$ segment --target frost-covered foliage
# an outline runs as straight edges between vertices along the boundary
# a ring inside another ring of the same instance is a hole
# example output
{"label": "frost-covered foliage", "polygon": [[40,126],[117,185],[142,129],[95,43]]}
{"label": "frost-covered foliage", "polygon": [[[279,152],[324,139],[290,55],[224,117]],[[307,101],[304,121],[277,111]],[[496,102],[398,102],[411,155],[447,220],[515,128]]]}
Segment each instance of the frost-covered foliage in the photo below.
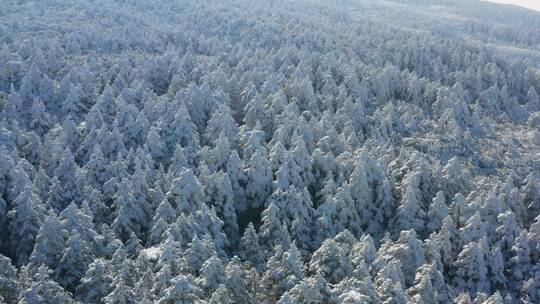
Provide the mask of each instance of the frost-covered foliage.
{"label": "frost-covered foliage", "polygon": [[453,303],[540,303],[540,73],[539,68],[540,14],[470,0],[260,0],[221,0],[217,1],[151,0],[48,0],[32,1],[2,0],[0,8],[0,303]]}

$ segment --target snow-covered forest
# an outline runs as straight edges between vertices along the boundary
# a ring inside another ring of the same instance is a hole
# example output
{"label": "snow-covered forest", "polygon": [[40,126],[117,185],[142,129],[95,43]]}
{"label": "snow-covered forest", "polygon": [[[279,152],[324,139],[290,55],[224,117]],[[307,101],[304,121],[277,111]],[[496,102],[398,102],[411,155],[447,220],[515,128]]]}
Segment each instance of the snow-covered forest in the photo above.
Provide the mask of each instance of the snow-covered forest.
{"label": "snow-covered forest", "polygon": [[63,0],[0,0],[0,303],[13,304],[129,304],[372,303],[458,303],[463,304],[540,303],[540,74],[540,13],[472,0]]}

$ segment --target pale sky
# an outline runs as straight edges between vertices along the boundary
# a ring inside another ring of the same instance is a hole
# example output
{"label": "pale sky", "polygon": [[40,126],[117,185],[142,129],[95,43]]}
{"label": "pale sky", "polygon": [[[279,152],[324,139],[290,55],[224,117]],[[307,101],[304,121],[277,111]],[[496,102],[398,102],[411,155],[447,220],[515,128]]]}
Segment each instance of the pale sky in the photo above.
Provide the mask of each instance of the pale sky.
{"label": "pale sky", "polygon": [[521,6],[540,11],[540,0],[487,0],[491,2],[501,3],[512,4]]}

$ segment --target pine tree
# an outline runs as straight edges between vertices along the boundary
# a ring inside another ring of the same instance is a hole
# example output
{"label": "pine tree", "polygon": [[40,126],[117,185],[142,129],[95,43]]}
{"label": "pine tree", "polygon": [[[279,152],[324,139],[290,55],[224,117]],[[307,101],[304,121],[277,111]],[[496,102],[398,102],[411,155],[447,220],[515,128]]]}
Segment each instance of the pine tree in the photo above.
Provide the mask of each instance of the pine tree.
{"label": "pine tree", "polygon": [[255,229],[252,223],[249,223],[245,230],[240,242],[240,246],[241,250],[239,253],[239,255],[243,260],[248,261],[252,264],[252,266],[258,269],[262,268],[264,260],[264,255],[259,243],[259,238]]}
{"label": "pine tree", "polygon": [[215,248],[208,248],[207,243],[202,241],[198,236],[194,236],[192,240],[184,254],[182,260],[182,268],[186,271],[193,274],[201,272],[201,267],[205,261],[209,258],[214,255]]}
{"label": "pine tree", "polygon": [[91,193],[87,197],[83,204],[87,204],[91,210],[92,216],[95,222],[97,227],[98,227],[105,222],[109,222],[110,215],[110,211],[108,206],[104,202],[102,194],[97,190],[88,188],[90,189],[87,190]]}
{"label": "pine tree", "polygon": [[169,166],[168,171],[168,175],[172,175],[179,172],[184,168],[189,168],[189,163],[185,155],[185,151],[182,147],[181,145],[177,144],[174,150],[173,155],[171,159],[171,163]]}
{"label": "pine tree", "polygon": [[247,127],[251,129],[258,123],[266,126],[267,124],[265,112],[264,103],[260,95],[255,93],[255,96],[248,101],[244,109],[245,116],[244,121]]}
{"label": "pine tree", "polygon": [[216,256],[212,256],[202,264],[199,277],[196,280],[196,282],[202,289],[208,295],[212,294],[223,282],[224,284],[225,277],[224,268],[220,259]]}
{"label": "pine tree", "polygon": [[34,98],[31,109],[31,115],[30,128],[31,128],[41,135],[45,134],[51,126],[51,120],[46,110],[45,106],[40,98]]}
{"label": "pine tree", "polygon": [[279,244],[274,250],[274,255],[269,258],[266,267],[266,271],[262,279],[262,284],[265,289],[265,296],[268,300],[277,299],[285,292],[293,287],[293,286],[304,278],[303,264],[301,260],[301,253],[293,243],[287,251],[283,250]]}
{"label": "pine tree", "polygon": [[17,275],[17,269],[11,263],[10,259],[0,254],[0,298],[7,303],[16,303],[17,298],[20,292],[21,287]]}
{"label": "pine tree", "polygon": [[75,233],[79,234],[82,239],[87,242],[92,243],[96,240],[97,234],[94,229],[94,225],[90,210],[82,208],[78,208],[73,202],[60,213],[59,218],[61,225],[62,229],[68,232],[68,235]]}
{"label": "pine tree", "polygon": [[80,146],[76,150],[76,159],[81,163],[86,163],[89,159],[91,154],[98,146],[100,150],[102,150],[100,146],[100,140],[99,136],[103,130],[91,125],[91,120],[87,118],[86,121],[89,125],[86,125],[87,130],[87,134],[81,140]]}
{"label": "pine tree", "polygon": [[214,148],[209,151],[211,164],[213,165],[212,167],[216,171],[222,170],[226,169],[231,153],[231,147],[229,142],[223,131],[219,133],[218,138],[213,142]]}
{"label": "pine tree", "polygon": [[113,279],[110,273],[110,266],[108,261],[101,259],[97,259],[88,265],[88,269],[77,288],[76,293],[81,301],[88,303],[102,303],[102,299],[112,291],[111,286]]}
{"label": "pine tree", "polygon": [[288,247],[291,240],[287,230],[279,220],[279,209],[275,204],[271,203],[262,213],[262,224],[259,230],[259,235],[263,245],[264,245],[266,250],[272,250],[275,246],[279,245],[283,247]]}
{"label": "pine tree", "polygon": [[163,235],[168,228],[168,224],[169,225],[174,222],[176,216],[176,212],[171,205],[167,199],[163,199],[157,208],[152,222],[152,228],[151,228],[149,240],[151,244],[158,244],[163,239]]}
{"label": "pine tree", "polygon": [[194,175],[192,170],[188,169],[184,169],[178,173],[178,177],[172,180],[169,192],[166,194],[170,201],[174,203],[175,208],[179,214],[179,212],[185,212],[188,214],[198,209],[203,200],[203,196],[201,184],[197,177]]}
{"label": "pine tree", "polygon": [[532,171],[526,178],[524,182],[523,190],[524,194],[524,203],[529,211],[533,211],[528,214],[539,214],[536,212],[540,212],[540,180],[535,176]]}
{"label": "pine tree", "polygon": [[208,202],[210,206],[215,207],[218,216],[223,220],[224,224],[223,228],[229,239],[232,244],[238,241],[240,237],[239,232],[239,228],[237,224],[237,217],[234,205],[234,195],[229,177],[226,173],[220,171],[210,175],[206,183],[206,194],[208,198]]}
{"label": "pine tree", "polygon": [[150,128],[150,131],[148,133],[145,144],[146,149],[150,152],[150,154],[152,157],[157,163],[162,162],[167,152],[166,148],[159,134],[155,129],[156,128]]}
{"label": "pine tree", "polygon": [[461,245],[467,244],[473,241],[478,241],[486,235],[486,225],[480,216],[479,212],[475,212],[467,221],[463,227],[459,229]]}
{"label": "pine tree", "polygon": [[243,266],[237,257],[233,257],[225,267],[225,271],[226,277],[225,286],[230,290],[233,297],[237,303],[245,304],[253,302],[256,291],[255,289],[258,287],[259,277],[256,271],[251,271]]}
{"label": "pine tree", "polygon": [[244,165],[238,154],[236,150],[233,150],[228,162],[226,170],[227,174],[229,178],[234,195],[234,206],[238,214],[239,213],[247,209],[247,204],[245,192],[246,177],[244,173]]}
{"label": "pine tree", "polygon": [[427,215],[427,219],[428,221],[426,226],[428,234],[429,233],[439,230],[444,220],[448,215],[449,210],[447,204],[446,206],[444,195],[442,191],[439,191],[433,199],[432,204],[430,204],[429,209]]}
{"label": "pine tree", "polygon": [[396,218],[394,220],[394,227],[397,231],[411,229],[423,234],[425,222],[425,212],[422,208],[421,195],[417,186],[419,176],[415,174],[411,178],[412,180],[405,191],[401,204],[397,210]]}
{"label": "pine tree", "polygon": [[184,150],[185,156],[190,163],[193,164],[195,156],[200,148],[199,138],[199,134],[195,125],[191,120],[191,117],[184,103],[182,103],[174,118],[174,122],[172,126],[166,126],[165,130],[171,133],[164,136],[165,141],[170,150],[179,143]]}
{"label": "pine tree", "polygon": [[167,287],[171,281],[173,276],[172,274],[172,270],[170,265],[161,263],[161,269],[156,273],[154,283],[152,289],[152,293],[156,295],[161,295],[163,292]]}
{"label": "pine tree", "polygon": [[[141,210],[142,214],[141,216],[143,228],[143,230],[146,230],[150,221],[151,221],[155,207],[151,204],[149,196],[150,190],[148,179],[151,178],[151,167],[147,167],[143,169],[143,164],[140,163],[141,161],[136,160],[134,172],[130,179],[131,183],[131,192],[135,198],[136,204]],[[150,164],[147,165],[151,166]]]}
{"label": "pine tree", "polygon": [[528,110],[532,112],[540,110],[540,100],[537,94],[537,92],[533,86],[532,85],[527,94],[527,98],[526,99],[527,101],[525,105]]}
{"label": "pine tree", "polygon": [[532,269],[531,260],[530,256],[531,252],[529,245],[529,238],[528,233],[523,229],[516,238],[514,244],[510,250],[512,256],[509,261],[508,269],[509,275],[513,278],[515,282],[519,282],[527,278],[530,274],[530,270]]}
{"label": "pine tree", "polygon": [[404,290],[404,284],[403,274],[401,271],[401,262],[398,260],[394,260],[387,264],[376,274],[374,282],[376,292],[378,297],[382,303],[407,303],[406,294]]}
{"label": "pine tree", "polygon": [[435,268],[433,264],[426,264],[419,268],[416,275],[414,285],[409,290],[409,294],[414,298],[415,295],[419,295],[423,303],[438,303],[451,302],[452,291],[448,289],[442,273],[441,273]]}
{"label": "pine tree", "polygon": [[115,217],[112,227],[120,238],[125,241],[128,239],[131,232],[140,233],[145,222],[146,218],[144,212],[141,207],[136,201],[131,192],[131,188],[130,181],[123,178],[118,186],[118,190],[113,199],[116,206]]}
{"label": "pine tree", "polygon": [[402,265],[402,269],[406,285],[409,286],[413,283],[416,269],[424,264],[425,264],[425,256],[421,241],[417,237],[415,230],[409,230],[407,231],[401,231],[399,238],[395,244],[386,250],[386,252],[390,257],[399,259]]}
{"label": "pine tree", "polygon": [[71,85],[68,94],[62,104],[62,110],[65,116],[69,115],[76,121],[78,122],[82,120],[88,110],[85,105],[83,101],[83,96],[82,88],[78,85]]}
{"label": "pine tree", "polygon": [[209,301],[209,304],[232,304],[237,303],[233,300],[233,296],[231,293],[224,285],[220,285],[212,294]]}
{"label": "pine tree", "polygon": [[99,145],[96,145],[91,153],[90,158],[86,163],[83,168],[86,175],[86,179],[93,188],[97,190],[101,190],[104,184],[109,178],[107,170],[107,162],[104,158],[104,156]]}
{"label": "pine tree", "polygon": [[159,304],[192,303],[196,303],[200,298],[201,293],[200,289],[196,287],[190,278],[183,275],[179,275],[172,279],[172,285],[168,288],[164,290],[163,295],[157,302]]}
{"label": "pine tree", "polygon": [[291,237],[296,240],[301,249],[307,249],[311,244],[311,224],[314,211],[312,207],[313,203],[307,190],[299,191],[292,185],[285,191],[278,189],[273,193],[269,199],[269,202],[275,204],[280,211],[278,215],[278,219],[286,224],[289,229]]}
{"label": "pine tree", "polygon": [[256,209],[261,207],[268,196],[270,195],[272,179],[272,173],[264,151],[261,149],[257,149],[249,160],[249,164],[245,171],[247,182],[245,188],[245,192],[251,208]]}
{"label": "pine tree", "polygon": [[128,151],[127,150],[124,143],[124,137],[119,128],[118,120],[115,119],[112,124],[112,131],[107,131],[104,127],[101,131],[101,134],[99,135],[100,143],[103,153],[109,159],[119,154],[126,155]]}
{"label": "pine tree", "polygon": [[34,249],[30,257],[30,263],[37,266],[44,265],[52,269],[57,266],[61,258],[65,245],[65,231],[62,230],[60,222],[54,213],[50,211],[43,222],[36,237]]}
{"label": "pine tree", "polygon": [[309,304],[322,303],[325,299],[323,295],[324,288],[323,281],[318,278],[305,278],[297,284],[291,289],[285,293],[277,303],[281,304],[290,303],[296,303]]}
{"label": "pine tree", "polygon": [[74,290],[78,286],[80,281],[84,276],[91,261],[91,253],[88,248],[89,244],[82,240],[80,236],[76,233],[73,233],[66,242],[66,247],[56,269],[56,278],[58,282],[68,290]]}
{"label": "pine tree", "polygon": [[138,300],[144,303],[150,303],[156,297],[151,293],[154,281],[154,275],[151,269],[147,269],[147,270],[143,272],[138,280],[134,286],[135,294]]}
{"label": "pine tree", "polygon": [[117,304],[115,303],[122,304],[136,304],[137,302],[136,298],[133,292],[130,287],[125,285],[125,283],[121,281],[116,283],[113,290],[102,300],[106,304]]}
{"label": "pine tree", "polygon": [[500,248],[496,246],[489,252],[487,257],[488,267],[488,273],[491,283],[494,288],[506,288],[507,280],[504,271],[505,266],[504,263],[504,259],[502,254]]}
{"label": "pine tree", "polygon": [[508,256],[512,247],[515,245],[515,241],[519,234],[519,228],[516,221],[515,215],[512,211],[508,211],[503,213],[498,216],[498,221],[499,225],[495,231],[499,239],[499,245],[504,255]]}
{"label": "pine tree", "polygon": [[54,177],[58,178],[59,189],[54,201],[48,202],[57,209],[55,210],[61,211],[72,202],[79,203],[82,196],[81,191],[81,187],[79,180],[80,169],[76,163],[74,157],[69,149],[65,149],[62,155],[59,163],[54,170]]}
{"label": "pine tree", "polygon": [[474,292],[488,292],[490,289],[490,285],[487,279],[487,267],[484,255],[483,249],[478,242],[471,242],[463,247],[463,249],[459,254],[455,262],[456,272],[454,279],[456,286]]}
{"label": "pine tree", "polygon": [[96,104],[94,105],[99,111],[103,117],[106,123],[111,124],[113,121],[117,110],[116,105],[113,88],[108,84],[107,84],[101,94],[97,100]]}
{"label": "pine tree", "polygon": [[238,128],[237,124],[232,115],[231,110],[229,106],[225,104],[220,104],[218,108],[215,112],[213,112],[206,128],[206,132],[205,137],[208,142],[212,142],[218,138],[220,133],[223,132],[225,136],[228,140],[232,147],[236,147],[236,137],[238,133]]}
{"label": "pine tree", "polygon": [[375,204],[377,207],[377,214],[375,215],[375,219],[378,220],[378,224],[383,226],[387,223],[393,218],[396,207],[395,202],[393,191],[393,186],[390,180],[385,176],[382,182],[378,183],[376,187],[375,200]]}
{"label": "pine tree", "polygon": [[258,149],[263,149],[263,151],[267,153],[266,146],[265,148],[266,142],[266,136],[265,132],[261,129],[261,125],[257,122],[252,129],[247,129],[243,132],[241,140],[243,152],[244,159],[250,159],[253,155]]}
{"label": "pine tree", "polygon": [[18,303],[25,304],[43,303],[44,304],[67,304],[76,303],[67,292],[50,277],[52,271],[46,266],[43,265],[39,267],[27,289],[21,293]]}
{"label": "pine tree", "polygon": [[17,197],[14,202],[15,208],[8,212],[9,226],[9,247],[12,251],[13,256],[16,257],[16,264],[21,265],[26,264],[32,252],[35,243],[35,239],[39,232],[45,213],[42,203],[38,197],[34,192],[31,184],[25,186]]}
{"label": "pine tree", "polygon": [[313,253],[309,266],[309,270],[311,273],[326,279],[329,283],[336,284],[338,283],[346,277],[349,276],[352,271],[352,267],[349,258],[349,253],[340,246],[332,239],[325,240],[320,248]]}
{"label": "pine tree", "polygon": [[[6,184],[10,189],[5,189],[7,200],[7,202],[11,202],[15,201],[21,192],[32,183],[26,169],[24,164],[25,162],[21,160],[15,165],[10,165],[11,169],[8,176],[5,178],[11,183]],[[6,166],[10,166],[7,163]],[[8,170],[6,167],[4,170]]]}

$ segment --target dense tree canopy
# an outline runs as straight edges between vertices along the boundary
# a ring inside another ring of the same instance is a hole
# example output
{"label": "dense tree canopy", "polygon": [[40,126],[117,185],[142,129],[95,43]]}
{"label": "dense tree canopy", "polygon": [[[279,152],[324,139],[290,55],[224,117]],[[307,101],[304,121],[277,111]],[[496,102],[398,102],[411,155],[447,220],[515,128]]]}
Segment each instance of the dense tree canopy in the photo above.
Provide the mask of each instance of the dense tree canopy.
{"label": "dense tree canopy", "polygon": [[286,0],[264,1],[232,0],[24,1],[4,0],[0,10],[0,82],[0,303],[425,303],[540,303],[540,98],[540,14],[473,0]]}

